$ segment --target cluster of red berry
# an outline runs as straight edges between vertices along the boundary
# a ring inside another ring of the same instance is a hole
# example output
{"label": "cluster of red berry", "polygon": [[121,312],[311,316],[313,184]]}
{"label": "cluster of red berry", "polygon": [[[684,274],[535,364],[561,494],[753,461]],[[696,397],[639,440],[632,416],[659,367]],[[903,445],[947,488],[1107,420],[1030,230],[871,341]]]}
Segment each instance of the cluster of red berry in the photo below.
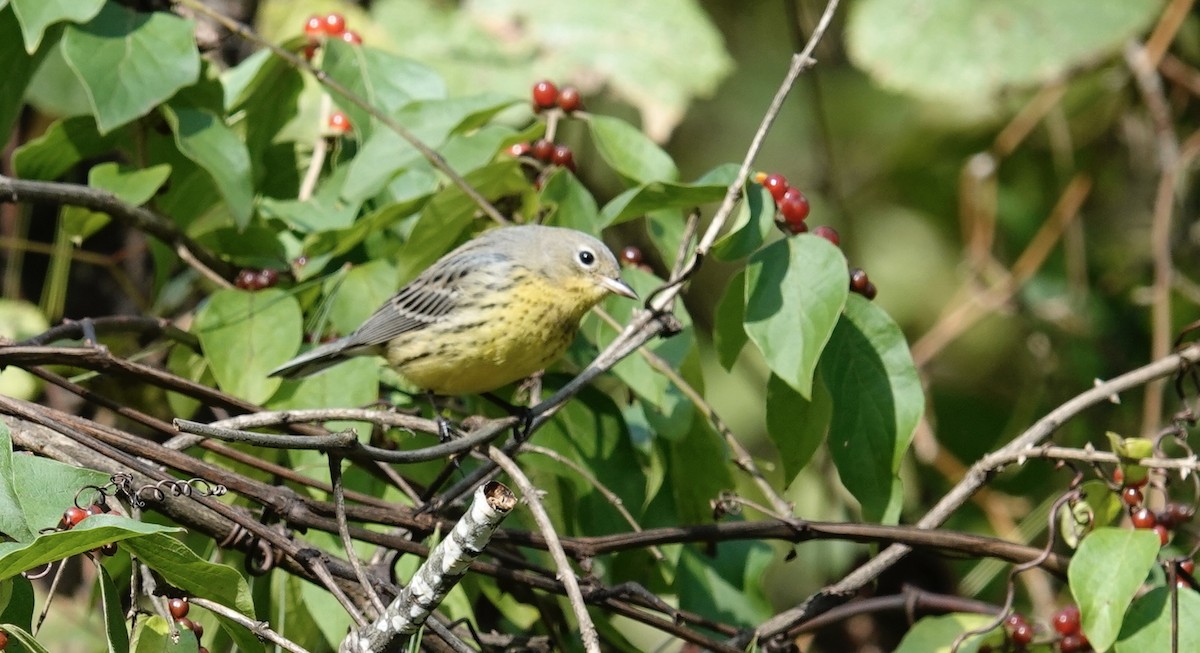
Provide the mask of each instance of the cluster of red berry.
{"label": "cluster of red berry", "polygon": [[278,282],[279,278],[276,270],[268,268],[257,270],[247,268],[240,270],[235,280],[235,287],[239,289],[248,290],[258,290],[275,286]]}
{"label": "cluster of red berry", "polygon": [[[70,530],[90,516],[109,513],[107,506],[102,502],[90,504],[86,509],[71,505],[63,514],[58,525],[58,530]],[[92,551],[107,556],[113,556],[117,550],[117,543],[110,543]]]}
{"label": "cluster of red berry", "polygon": [[1054,614],[1052,618],[1052,624],[1055,631],[1061,636],[1058,643],[1059,651],[1063,653],[1079,653],[1092,650],[1088,640],[1081,630],[1080,612],[1078,607],[1072,604],[1064,607]]}
{"label": "cluster of red berry", "polygon": [[636,267],[647,272],[652,272],[651,267],[643,262],[643,254],[639,247],[632,245],[626,245],[620,251],[618,257],[621,264],[631,267]]}
{"label": "cluster of red berry", "polygon": [[304,32],[307,38],[307,44],[304,51],[306,60],[311,60],[323,40],[329,38],[337,38],[353,45],[358,45],[362,44],[362,38],[357,32],[348,29],[345,17],[338,13],[329,13],[324,16],[314,15],[307,19],[304,26]]}
{"label": "cluster of red berry", "polygon": [[[204,631],[202,626],[187,617],[190,609],[190,605],[186,597],[177,597],[168,600],[168,609],[171,616],[179,627],[191,630],[195,636],[198,643]],[[198,647],[198,653],[208,653],[208,649],[202,645]]]}
{"label": "cluster of red berry", "polygon": [[572,86],[565,86],[560,90],[552,81],[544,80],[536,83],[532,88],[532,103],[534,111],[539,113],[546,110],[557,108],[569,114],[582,109],[583,105],[579,90]]}
{"label": "cluster of red berry", "polygon": [[[777,212],[777,224],[792,235],[810,231],[806,221],[810,213],[810,203],[802,191],[790,185],[782,174],[759,172],[754,176],[754,180],[768,190],[776,202]],[[866,272],[860,268],[851,268],[849,282],[850,290],[872,300],[877,296],[877,289],[869,279]],[[812,229],[812,234],[824,238],[836,246],[840,247],[840,236],[834,228],[824,225],[820,225]]]}
{"label": "cluster of red berry", "polygon": [[546,139],[540,139],[532,143],[518,143],[509,147],[509,154],[514,157],[531,156],[544,164],[561,166],[567,168],[573,172],[576,170],[573,153],[568,146],[562,144],[556,145]]}
{"label": "cluster of red berry", "polygon": [[1121,486],[1120,497],[1129,508],[1130,520],[1135,529],[1152,529],[1159,537],[1161,544],[1165,546],[1171,537],[1171,531],[1191,521],[1195,514],[1194,507],[1178,502],[1168,502],[1160,512],[1156,513],[1143,505],[1144,496],[1142,489],[1148,482],[1148,477],[1144,477],[1138,482],[1125,483],[1123,471],[1118,468],[1114,474],[1114,481]]}

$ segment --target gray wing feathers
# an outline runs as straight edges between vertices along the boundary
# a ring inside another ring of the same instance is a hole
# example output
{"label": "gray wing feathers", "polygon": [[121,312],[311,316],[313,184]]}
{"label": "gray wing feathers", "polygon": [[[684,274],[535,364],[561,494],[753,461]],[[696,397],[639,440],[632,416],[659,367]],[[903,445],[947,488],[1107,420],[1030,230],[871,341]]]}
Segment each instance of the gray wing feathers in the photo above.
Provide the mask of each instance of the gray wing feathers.
{"label": "gray wing feathers", "polygon": [[270,372],[269,376],[293,379],[308,376],[343,361],[346,357],[354,354],[347,338],[343,338],[338,340],[321,345],[287,362]]}

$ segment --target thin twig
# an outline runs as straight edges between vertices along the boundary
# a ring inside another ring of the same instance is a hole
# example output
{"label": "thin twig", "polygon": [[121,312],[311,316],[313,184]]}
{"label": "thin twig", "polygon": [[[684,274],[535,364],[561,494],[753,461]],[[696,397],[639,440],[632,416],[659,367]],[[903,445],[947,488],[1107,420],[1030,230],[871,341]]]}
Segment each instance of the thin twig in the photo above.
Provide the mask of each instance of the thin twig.
{"label": "thin twig", "polygon": [[292,653],[310,653],[306,649],[271,629],[268,622],[255,620],[242,614],[219,603],[195,596],[189,598],[189,602],[243,626],[249,630],[258,638],[272,643],[281,648]]}
{"label": "thin twig", "polygon": [[384,613],[385,607],[354,549],[354,544],[350,535],[346,515],[345,494],[341,467],[342,457],[330,452],[327,456],[330,473],[330,482],[333,489],[335,508],[335,515],[338,527],[338,532],[342,542],[346,557],[354,570],[360,585],[374,608],[376,617]]}
{"label": "thin twig", "polygon": [[511,458],[495,447],[489,447],[488,455],[513,481],[521,491],[524,500],[529,506],[534,519],[547,543],[547,548],[557,568],[559,579],[566,589],[569,602],[576,617],[582,643],[587,653],[600,653],[601,649],[598,635],[587,609],[578,581],[559,540],[555,529],[538,496],[538,490],[524,473]]}

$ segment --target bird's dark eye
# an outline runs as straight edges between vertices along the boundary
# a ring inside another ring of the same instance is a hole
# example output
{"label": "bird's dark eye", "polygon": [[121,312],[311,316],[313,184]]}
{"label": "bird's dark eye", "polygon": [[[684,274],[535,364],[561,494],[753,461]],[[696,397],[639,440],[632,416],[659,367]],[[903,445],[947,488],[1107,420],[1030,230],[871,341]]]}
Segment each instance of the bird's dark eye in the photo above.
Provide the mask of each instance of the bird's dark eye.
{"label": "bird's dark eye", "polygon": [[590,266],[594,263],[596,259],[594,253],[588,250],[581,250],[578,255],[579,260],[582,264],[586,266]]}

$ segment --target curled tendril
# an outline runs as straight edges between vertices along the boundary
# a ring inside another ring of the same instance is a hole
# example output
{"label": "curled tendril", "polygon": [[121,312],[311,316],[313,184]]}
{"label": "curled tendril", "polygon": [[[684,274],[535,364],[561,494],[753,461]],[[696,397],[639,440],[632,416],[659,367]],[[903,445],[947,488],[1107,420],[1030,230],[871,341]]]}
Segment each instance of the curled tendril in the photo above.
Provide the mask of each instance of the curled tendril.
{"label": "curled tendril", "polygon": [[29,570],[22,572],[22,576],[28,580],[32,581],[34,580],[38,580],[47,576],[52,570],[55,561],[45,563],[41,568],[34,570]]}

